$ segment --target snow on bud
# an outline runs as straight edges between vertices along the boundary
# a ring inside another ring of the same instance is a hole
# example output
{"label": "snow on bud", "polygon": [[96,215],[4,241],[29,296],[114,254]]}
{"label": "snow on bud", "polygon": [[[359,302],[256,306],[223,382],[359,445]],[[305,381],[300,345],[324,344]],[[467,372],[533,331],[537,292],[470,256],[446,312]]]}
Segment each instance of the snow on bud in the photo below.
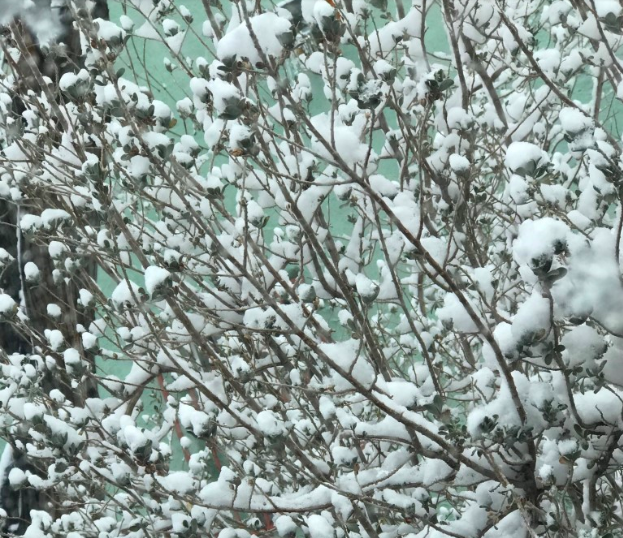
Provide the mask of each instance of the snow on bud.
{"label": "snow on bud", "polygon": [[376,74],[384,81],[390,84],[394,82],[396,76],[397,70],[391,63],[384,59],[380,59],[375,62],[373,68]]}
{"label": "snow on bud", "polygon": [[467,158],[458,154],[452,154],[449,158],[449,163],[452,170],[459,176],[464,176],[469,174],[470,163]]}
{"label": "snow on bud", "polygon": [[68,212],[60,209],[47,209],[42,212],[41,217],[41,221],[43,225],[46,230],[50,230],[55,228],[59,226],[63,221],[71,220],[71,217]]}
{"label": "snow on bud", "polygon": [[352,468],[357,462],[359,458],[355,449],[342,446],[333,447],[331,451],[333,460],[337,466],[346,467]]}
{"label": "snow on bud", "polygon": [[220,113],[224,113],[226,108],[229,104],[242,99],[240,92],[234,85],[220,79],[215,79],[208,81],[195,78],[191,80],[191,89],[196,98],[201,101],[204,97],[205,93],[209,92],[213,95],[215,108]]}
{"label": "snow on bud", "polygon": [[564,107],[559,114],[559,120],[564,131],[570,135],[576,135],[588,129],[591,129],[594,125],[594,121],[578,108]]}
{"label": "snow on bud", "polygon": [[512,142],[507,149],[505,161],[506,165],[512,172],[522,176],[530,175],[532,177],[539,167],[549,162],[549,157],[542,149],[535,145],[527,142]]}
{"label": "snow on bud", "polygon": [[13,317],[17,314],[18,308],[17,304],[12,297],[4,293],[0,295],[0,319],[9,319]]}
{"label": "snow on bud", "polygon": [[253,135],[252,131],[246,126],[236,123],[230,129],[229,145],[232,150],[236,149],[241,150],[248,149],[252,139]]}
{"label": "snow on bud", "polygon": [[78,303],[84,307],[86,308],[87,307],[91,305],[94,299],[94,297],[92,293],[87,290],[83,288],[79,290],[79,296]]}
{"label": "snow on bud", "polygon": [[119,486],[126,486],[130,485],[130,479],[133,473],[129,465],[124,462],[113,462],[110,467],[110,470],[115,481]]}
{"label": "snow on bud", "polygon": [[191,524],[192,518],[188,515],[176,512],[172,514],[171,513],[172,532],[178,534],[182,536],[191,528]]}
{"label": "snow on bud", "polygon": [[8,479],[10,484],[13,488],[17,489],[28,480],[27,474],[21,469],[17,467],[13,467],[9,472]]}
{"label": "snow on bud", "polygon": [[305,303],[309,303],[313,302],[316,298],[316,293],[315,289],[312,285],[306,284],[301,284],[298,289],[297,292],[301,300]]}
{"label": "snow on bud", "polygon": [[26,282],[31,283],[37,283],[40,279],[40,272],[38,266],[33,262],[27,262],[24,267],[24,275]]}
{"label": "snow on bud", "polygon": [[334,192],[339,201],[345,201],[349,199],[352,193],[353,189],[353,184],[343,183],[342,184],[338,184],[334,186]]}
{"label": "snow on bud", "polygon": [[59,305],[57,304],[49,303],[46,308],[47,312],[48,316],[49,316],[54,319],[58,319],[62,316],[62,311]]}
{"label": "snow on bud", "polygon": [[274,523],[278,533],[280,537],[285,538],[289,538],[294,536],[298,527],[294,521],[291,516],[285,515],[281,515],[276,518]]}
{"label": "snow on bud", "polygon": [[454,130],[465,130],[471,128],[474,122],[474,119],[472,115],[459,106],[451,107],[447,112],[447,124],[449,129]]}
{"label": "snow on bud", "polygon": [[569,228],[565,223],[552,218],[545,218],[525,221],[519,226],[518,235],[513,244],[513,254],[516,261],[520,264],[525,264],[533,268],[540,268],[547,273],[551,267],[553,255],[562,253],[566,250],[568,238],[570,232]]}
{"label": "snow on bud", "polygon": [[20,227],[23,233],[29,234],[33,233],[37,230],[42,227],[43,223],[40,216],[30,214],[26,214],[21,217],[20,222]]}
{"label": "snow on bud", "polygon": [[183,117],[189,117],[193,110],[193,103],[190,98],[186,97],[186,98],[179,100],[176,104],[176,108],[179,114]]}
{"label": "snow on bud", "polygon": [[270,410],[265,410],[258,413],[256,420],[258,428],[264,435],[270,438],[276,438],[284,435],[287,431],[285,424],[279,416]]}
{"label": "snow on bud", "polygon": [[145,271],[145,288],[149,296],[153,297],[157,293],[171,285],[171,273],[167,270],[163,268],[155,266],[150,266]]}
{"label": "snow on bud", "polygon": [[48,247],[48,251],[52,259],[60,259],[64,255],[69,252],[69,248],[63,243],[58,241],[51,241]]}
{"label": "snow on bud", "polygon": [[204,37],[209,38],[213,38],[214,36],[214,30],[210,21],[209,20],[205,20],[202,25],[202,33]]}
{"label": "snow on bud", "polygon": [[129,17],[126,15],[122,15],[119,20],[122,28],[124,31],[130,33],[134,29],[135,25],[134,21]]}
{"label": "snow on bud", "polygon": [[578,451],[578,444],[576,439],[570,438],[568,439],[561,439],[558,443],[558,449],[561,456],[569,456]]}
{"label": "snow on bud", "polygon": [[541,293],[535,292],[521,305],[517,313],[513,318],[511,331],[514,338],[518,345],[530,345],[543,339],[548,332],[550,327],[550,323],[549,302],[547,298],[542,297]]}
{"label": "snow on bud", "polygon": [[444,303],[443,307],[437,310],[437,316],[447,328],[464,333],[478,333],[478,327],[468,312],[458,298],[454,293],[447,293],[444,298]]}
{"label": "snow on bud", "polygon": [[246,215],[248,219],[249,223],[258,228],[262,228],[266,225],[267,219],[264,212],[262,208],[258,203],[253,200],[246,201]]}
{"label": "snow on bud", "polygon": [[3,248],[0,248],[0,268],[6,267],[8,265],[15,259],[10,253]]}
{"label": "snow on bud", "polygon": [[81,334],[82,343],[85,350],[89,350],[93,349],[97,347],[97,336],[94,335],[89,332],[85,332]]}
{"label": "snow on bud", "polygon": [[54,401],[58,403],[62,403],[65,402],[65,395],[58,389],[52,389],[49,394],[50,398]]}
{"label": "snow on bud", "polygon": [[61,331],[55,329],[55,330],[46,329],[44,332],[46,338],[52,350],[56,351],[60,349],[63,344],[65,340],[63,335]]}
{"label": "snow on bud", "polygon": [[124,29],[118,26],[114,23],[97,17],[94,22],[98,30],[98,37],[108,45],[112,51],[119,51],[122,47],[127,34]]}
{"label": "snow on bud", "polygon": [[400,190],[400,186],[398,182],[390,180],[384,176],[379,174],[374,174],[369,177],[370,187],[377,193],[382,196],[386,197],[393,200]]}
{"label": "snow on bud", "polygon": [[124,280],[117,285],[111,296],[111,299],[114,305],[119,311],[135,305],[140,301],[140,295],[139,286],[133,282]]}
{"label": "snow on bud", "polygon": [[569,143],[569,149],[572,151],[584,151],[594,145],[594,132],[595,128],[593,119],[587,116],[584,112],[577,108],[564,108],[560,111],[559,118],[562,127],[566,134],[566,139]]}
{"label": "snow on bud", "polygon": [[145,132],[142,137],[145,144],[162,159],[167,159],[173,150],[173,142],[169,137],[162,133],[158,133],[154,131]]}
{"label": "snow on bud", "polygon": [[309,533],[311,538],[331,538],[335,536],[335,532],[332,526],[326,518],[321,515],[317,514],[313,514],[308,517],[306,522],[309,529]]}
{"label": "snow on bud", "polygon": [[379,294],[380,288],[378,284],[370,279],[362,273],[356,275],[355,281],[355,285],[358,293],[364,302],[364,303],[369,304],[373,302]]}
{"label": "snow on bud", "polygon": [[[336,121],[333,127],[333,136],[332,134],[331,119],[330,114],[322,113],[311,118],[311,122],[322,138],[324,143],[320,140],[316,139],[312,139],[312,148],[329,162],[334,162],[334,152],[349,166],[353,166],[364,161],[368,155],[368,145],[361,142],[360,135],[353,126],[341,125]],[[335,148],[330,152],[326,147],[326,143],[331,140],[335,140]]]}
{"label": "snow on bud", "polygon": [[[377,377],[373,367],[369,362],[361,353],[360,341],[352,338],[343,342],[331,343],[323,343],[318,346],[323,353],[339,368],[346,373],[349,373],[356,382],[366,387],[371,387]],[[346,390],[352,388],[352,384],[339,373],[335,372],[333,376],[333,380],[336,390]]]}
{"label": "snow on bud", "polygon": [[329,420],[336,416],[336,407],[329,397],[322,395],[319,400],[319,410],[321,414],[325,419]]}
{"label": "snow on bud", "polygon": [[59,81],[59,86],[60,90],[73,98],[80,98],[87,94],[91,86],[91,78],[87,70],[82,69],[77,73],[68,72],[64,74]]}
{"label": "snow on bud", "polygon": [[143,430],[138,428],[132,424],[127,424],[119,431],[117,435],[120,441],[126,444],[126,445],[132,452],[136,452],[148,446],[151,446],[151,441],[147,436]]}
{"label": "snow on bud", "polygon": [[78,350],[74,348],[67,348],[63,353],[63,357],[65,365],[69,374],[74,373],[78,374],[78,375],[82,373],[81,362],[82,362],[80,354]]}
{"label": "snow on bud", "polygon": [[546,484],[550,483],[554,477],[553,478],[554,472],[552,466],[548,464],[544,464],[540,466],[538,471],[538,475],[542,482]]}
{"label": "snow on bud", "polygon": [[285,34],[290,31],[291,25],[288,20],[270,11],[262,14],[251,17],[249,21],[259,44],[260,50],[258,51],[250,34],[248,25],[244,23],[227,33],[218,43],[216,53],[218,59],[226,62],[236,58],[246,58],[254,66],[262,62],[262,54],[269,57],[279,57],[284,50],[284,46],[278,36]]}
{"label": "snow on bud", "polygon": [[170,19],[165,19],[162,23],[162,25],[165,36],[170,37],[177,35],[180,31],[180,27],[178,23]]}

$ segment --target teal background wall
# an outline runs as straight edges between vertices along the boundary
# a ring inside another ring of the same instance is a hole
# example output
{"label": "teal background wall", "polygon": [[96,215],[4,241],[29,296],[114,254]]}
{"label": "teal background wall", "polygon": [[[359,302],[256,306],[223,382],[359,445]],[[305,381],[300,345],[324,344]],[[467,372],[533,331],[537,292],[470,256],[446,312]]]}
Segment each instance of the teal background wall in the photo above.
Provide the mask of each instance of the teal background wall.
{"label": "teal background wall", "polygon": [[[174,110],[177,101],[189,95],[189,76],[180,66],[170,72],[164,63],[179,64],[164,44],[159,40],[139,38],[132,38],[129,44],[128,53],[119,61],[126,67],[125,78],[135,77],[135,81],[150,88],[154,96],[165,102]],[[212,41],[203,36],[202,29],[205,13],[202,0],[175,0],[176,7],[183,5],[195,16],[185,36],[179,56],[190,65],[200,56],[210,61],[212,57],[213,47]],[[442,14],[438,5],[434,5],[428,13],[425,40],[427,50],[443,53],[433,59],[435,63],[450,65],[450,47]],[[122,14],[132,18],[137,31],[145,21],[141,15],[132,9],[125,9],[123,0],[110,0],[112,21],[118,22]],[[587,103],[591,98],[593,79],[586,77],[580,79],[574,88],[573,97]],[[333,234],[346,233],[350,227],[347,221],[348,211],[331,212]],[[122,362],[102,361],[100,367],[103,372],[123,378],[130,365]],[[203,145],[203,133],[186,132],[184,122],[179,122],[173,131],[174,135],[190,134],[195,135],[199,144]],[[311,114],[325,112],[329,103],[322,97],[311,102]],[[320,76],[309,74],[315,95],[323,96],[323,84]],[[603,99],[604,115],[609,115],[615,96],[611,93]],[[393,164],[385,162],[378,171],[391,178],[397,171],[392,168]],[[174,435],[172,439],[173,450],[178,454],[177,465],[183,465],[177,439]],[[111,293],[114,283],[102,277],[102,286],[107,294]],[[146,415],[152,410],[157,397],[144,400]],[[352,50],[345,46],[342,51],[357,63]],[[169,17],[179,21],[182,28],[187,26],[177,14]],[[271,235],[275,218],[264,230]],[[381,134],[374,140],[380,147],[383,142]],[[611,127],[616,119],[616,113],[608,122],[607,126]],[[274,3],[263,0],[266,6]],[[550,46],[545,39],[543,47]],[[407,0],[405,6],[411,3]],[[378,21],[381,26],[384,21]]]}
{"label": "teal background wall", "polygon": [[[177,101],[189,95],[188,81],[190,77],[180,66],[171,71],[166,68],[165,63],[168,59],[173,65],[179,64],[160,40],[133,36],[130,40],[126,54],[119,59],[119,67],[125,67],[124,77],[150,88],[153,95],[166,103],[174,110]],[[211,40],[203,36],[202,29],[205,13],[201,0],[174,0],[177,7],[184,5],[194,16],[194,20],[185,35],[179,56],[183,59],[188,58],[191,65],[199,56],[211,61],[213,46]],[[427,19],[426,45],[429,51],[450,52],[443,18],[439,6],[433,6]],[[117,23],[122,15],[130,17],[135,23],[136,32],[146,23],[144,17],[133,8],[128,8],[123,0],[109,0],[111,11],[111,20]],[[102,360],[98,364],[100,374],[116,376],[122,378],[127,374],[131,365],[124,361]],[[590,100],[592,81],[585,79],[576,86],[574,97],[582,101]],[[203,133],[187,132],[185,123],[180,121],[173,130],[173,135],[178,136],[185,134],[196,135],[197,141],[202,144]],[[336,232],[348,230],[347,213],[338,212],[338,220],[331,222]],[[312,102],[311,114],[323,113],[329,103],[322,97]],[[116,283],[103,274],[100,278],[101,285],[106,295],[110,296]],[[314,93],[322,96],[322,81],[319,76],[310,74]],[[144,401],[146,416],[152,411],[158,399],[154,391],[153,398],[149,396]],[[179,21],[182,28],[187,27],[178,13],[169,17]],[[103,346],[111,350],[116,349],[112,340],[107,343],[103,341]],[[392,172],[390,164],[380,171],[391,177]],[[607,100],[603,102],[605,109],[611,105]],[[345,47],[344,52],[348,56],[350,51]],[[272,233],[270,225],[265,232]],[[442,59],[438,57],[434,60],[441,63]],[[178,443],[174,435],[173,444]],[[137,272],[136,278],[140,281],[140,276]],[[267,6],[273,3],[264,1]]]}

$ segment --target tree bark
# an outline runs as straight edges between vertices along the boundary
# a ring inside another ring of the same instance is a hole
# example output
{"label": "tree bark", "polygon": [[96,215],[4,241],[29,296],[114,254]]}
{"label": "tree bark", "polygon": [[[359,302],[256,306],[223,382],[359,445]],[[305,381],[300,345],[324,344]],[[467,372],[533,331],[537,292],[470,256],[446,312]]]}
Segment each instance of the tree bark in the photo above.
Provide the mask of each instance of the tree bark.
{"label": "tree bark", "polygon": [[[56,284],[53,279],[54,264],[49,255],[47,244],[37,243],[24,237],[18,229],[21,208],[11,200],[0,199],[0,246],[14,257],[14,261],[0,273],[0,288],[25,308],[28,318],[29,333],[44,337],[44,330],[53,327],[62,331],[69,346],[82,349],[81,337],[77,330],[77,325],[88,327],[93,318],[93,311],[77,311],[76,302],[85,279],[95,278],[97,269],[93,261],[88,261],[83,271],[68,283]],[[55,44],[63,46],[53,48],[45,55],[26,22],[17,19],[10,25],[8,37],[18,43],[22,56],[17,65],[12,65],[21,89],[39,92],[42,76],[48,77],[56,84],[64,73],[80,70],[81,62],[80,32],[73,26],[73,15],[68,5],[59,8],[58,17],[62,25],[62,31]],[[52,492],[44,493],[31,488],[11,489],[7,475],[13,467],[39,475],[45,475],[46,468],[37,468],[38,462],[30,458],[24,449],[28,438],[9,439],[4,459],[4,475],[0,477],[0,505],[7,513],[7,517],[0,525],[0,536],[19,536],[24,534],[30,523],[30,510],[56,511],[55,506],[60,499],[54,499]],[[53,376],[48,370],[43,380],[42,391],[47,394],[53,389],[59,389],[71,403],[78,406],[83,405],[85,398],[97,396],[97,387],[92,377],[78,391],[72,385],[63,363],[61,353],[56,358],[57,366]],[[0,349],[7,355],[18,353],[27,355],[36,351],[36,341],[21,333],[11,322],[0,322]],[[35,262],[42,277],[37,284],[27,284],[24,275],[24,265],[30,261]],[[93,18],[109,19],[107,0],[96,0],[89,15]],[[49,303],[60,304],[64,314],[61,321],[52,320],[46,311]],[[17,90],[12,108],[16,119],[20,123],[24,106]],[[43,192],[43,201],[38,204],[54,207],[55,201],[51,199],[46,200]],[[51,0],[44,7],[51,11]],[[96,365],[91,362],[92,372]]]}

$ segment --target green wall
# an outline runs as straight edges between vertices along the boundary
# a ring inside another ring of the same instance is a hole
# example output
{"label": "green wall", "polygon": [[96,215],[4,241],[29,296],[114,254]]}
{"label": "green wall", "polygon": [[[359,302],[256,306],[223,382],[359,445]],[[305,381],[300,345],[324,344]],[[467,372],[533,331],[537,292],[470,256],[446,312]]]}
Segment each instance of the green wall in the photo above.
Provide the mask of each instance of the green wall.
{"label": "green wall", "polygon": [[[149,87],[155,97],[165,102],[174,110],[177,101],[188,95],[189,91],[188,86],[189,76],[179,67],[171,72],[165,68],[165,58],[171,59],[172,63],[176,63],[163,43],[152,39],[132,38],[129,43],[128,53],[119,60],[119,67],[125,67],[125,78],[136,77],[136,82]],[[176,1],[176,5],[185,5],[195,17],[190,30],[185,36],[180,56],[194,60],[202,55],[210,62],[212,46],[211,41],[203,37],[202,28],[205,13],[201,0]],[[426,44],[429,51],[440,51],[449,52],[447,37],[442,15],[438,7],[434,6],[429,14]],[[123,0],[109,0],[111,11],[111,20],[117,23],[122,15],[128,15],[135,23],[135,30],[138,30],[145,21],[143,17],[133,9],[125,9]],[[128,371],[131,365],[121,361],[100,361],[99,368],[102,373],[123,378]],[[573,96],[583,101],[589,101],[591,90],[591,80],[580,81]],[[109,297],[116,283],[102,275],[100,279],[103,290]],[[335,233],[347,231],[346,213],[340,213],[342,222],[333,222]],[[312,105],[311,114],[323,112],[327,102],[323,99],[317,99]],[[316,93],[322,96],[322,82],[319,76],[310,75]],[[173,131],[175,135],[192,134],[184,131],[184,122],[179,122]],[[147,414],[153,408],[154,399],[148,397],[144,407]],[[393,171],[386,165],[380,172],[391,176]],[[202,133],[197,133],[197,141],[202,144]],[[104,347],[114,349],[113,345],[104,343]],[[179,15],[170,17],[179,20]],[[268,227],[266,231],[270,233],[272,228]],[[180,21],[181,28],[186,24]],[[349,55],[347,47],[344,52]],[[382,143],[380,138],[376,141]]]}

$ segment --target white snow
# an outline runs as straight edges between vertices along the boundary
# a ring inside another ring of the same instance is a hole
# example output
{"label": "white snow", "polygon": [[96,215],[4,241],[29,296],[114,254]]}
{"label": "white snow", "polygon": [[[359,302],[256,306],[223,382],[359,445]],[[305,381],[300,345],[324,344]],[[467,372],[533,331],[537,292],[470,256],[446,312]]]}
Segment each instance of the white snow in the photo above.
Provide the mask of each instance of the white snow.
{"label": "white snow", "polygon": [[568,236],[570,231],[567,225],[563,222],[549,217],[532,220],[526,220],[519,226],[517,239],[513,243],[513,254],[516,261],[521,264],[531,264],[533,259],[537,259],[542,256],[550,256],[554,254],[556,245],[566,245]]}
{"label": "white snow", "polygon": [[34,231],[42,226],[42,220],[40,216],[29,214],[24,214],[20,220],[20,225],[21,229],[25,232],[29,232]]}
{"label": "white snow", "polygon": [[[369,387],[374,383],[375,377],[374,369],[367,359],[363,356],[360,342],[354,339],[350,339],[343,342],[331,343],[321,343],[319,347],[337,367],[341,368],[346,374],[350,374],[352,378],[365,387]],[[350,388],[351,384],[341,375],[336,372],[334,378],[337,387]]]}
{"label": "white snow", "polygon": [[114,22],[105,20],[97,17],[94,22],[98,28],[98,36],[106,42],[111,44],[111,42],[120,44],[126,36],[126,33],[124,29],[116,25]]}
{"label": "white snow", "polygon": [[63,345],[65,340],[63,335],[61,331],[56,329],[53,330],[47,329],[45,331],[45,335],[49,343],[52,350],[58,350]]}
{"label": "white snow", "polygon": [[36,38],[41,43],[48,43],[58,38],[64,30],[64,28],[59,16],[58,10],[52,8],[51,2],[36,2],[32,0],[0,0],[0,23],[4,25],[10,24],[14,18],[18,18],[25,22]]}
{"label": "white snow", "polygon": [[623,8],[620,3],[616,0],[600,0],[597,2],[595,2],[595,7],[598,17],[606,17],[609,13],[617,16],[621,15]]}
{"label": "white snow", "polygon": [[334,462],[339,466],[349,466],[358,460],[357,451],[353,448],[346,447],[342,446],[337,446],[332,448],[331,452]]}
{"label": "white snow", "polygon": [[145,288],[147,292],[150,296],[153,296],[154,292],[164,284],[170,278],[171,274],[168,270],[157,266],[151,266],[145,269]]}
{"label": "white snow", "polygon": [[58,318],[62,315],[62,311],[59,305],[51,303],[47,305],[47,314],[51,317],[56,319]]}
{"label": "white snow", "polygon": [[94,299],[94,298],[93,294],[89,291],[83,288],[79,290],[79,302],[82,306],[87,307],[91,305]]}
{"label": "white snow", "polygon": [[553,470],[551,466],[547,464],[542,464],[544,465],[541,465],[538,471],[539,478],[544,482],[548,482],[553,474]]}
{"label": "white snow", "polygon": [[17,311],[17,303],[8,294],[2,293],[0,296],[0,315],[5,316],[9,316],[13,314]]}
{"label": "white snow", "polygon": [[378,296],[379,292],[379,285],[375,282],[362,273],[356,275],[355,281],[355,285],[358,293],[364,300],[369,301],[374,300]]}
{"label": "white snow", "polygon": [[330,538],[334,536],[334,531],[333,527],[326,518],[321,515],[317,514],[312,514],[307,518],[306,522],[309,529],[309,533],[312,538]]}
{"label": "white snow", "polygon": [[48,251],[52,259],[56,259],[62,257],[65,253],[69,252],[68,246],[62,242],[58,241],[51,241],[48,247]]}
{"label": "white snow", "polygon": [[284,434],[286,430],[285,425],[280,417],[270,410],[266,410],[259,412],[256,418],[258,429],[267,436],[278,436]]}
{"label": "white snow", "polygon": [[24,266],[24,276],[27,282],[37,282],[39,278],[40,274],[39,268],[37,266],[34,262],[27,262]]}
{"label": "white snow", "polygon": [[126,15],[122,15],[119,20],[122,28],[123,28],[123,30],[129,33],[130,32],[134,29],[135,25],[134,21],[129,17]]}
{"label": "white snow", "polygon": [[452,328],[460,332],[469,333],[474,333],[479,331],[474,321],[460,301],[458,297],[453,293],[449,293],[445,295],[443,307],[438,309],[436,313],[439,319],[443,321],[452,322]]}
{"label": "white snow", "polygon": [[560,112],[559,117],[562,128],[568,133],[572,134],[576,134],[593,127],[594,123],[593,120],[577,108],[567,108],[562,109]]}
{"label": "white snow", "polygon": [[259,52],[255,46],[248,26],[244,23],[228,33],[217,43],[217,56],[221,61],[233,58],[246,58],[254,65],[261,61],[261,53],[269,57],[278,57],[284,49],[277,36],[289,31],[291,25],[288,20],[270,11],[250,18],[251,27],[257,39],[260,48]]}
{"label": "white snow", "polygon": [[10,444],[6,443],[2,452],[2,455],[0,459],[0,480],[2,483],[7,475],[9,466],[13,463],[13,450]]}
{"label": "white snow", "polygon": [[469,160],[465,157],[461,155],[456,154],[452,154],[449,158],[449,162],[450,166],[454,172],[459,173],[469,170],[470,164]]}
{"label": "white snow", "polygon": [[274,522],[275,527],[280,537],[284,537],[294,533],[297,529],[297,525],[291,517],[287,515],[279,515]]}
{"label": "white snow", "polygon": [[512,320],[512,333],[517,342],[527,335],[531,335],[540,334],[541,338],[547,333],[550,327],[550,304],[548,299],[544,297],[538,292],[534,292],[531,296],[522,303],[517,313]]}
{"label": "white snow", "polygon": [[192,475],[187,472],[181,471],[177,471],[173,472],[169,472],[169,474],[165,476],[159,476],[155,478],[161,486],[166,490],[174,494],[182,495],[192,491],[196,488],[196,480]]}
{"label": "white snow", "polygon": [[[360,136],[351,126],[341,125],[337,123],[331,128],[330,115],[323,113],[312,117],[312,124],[319,134],[321,138],[313,141],[312,145],[314,150],[319,153],[330,162],[334,161],[333,153],[337,154],[342,159],[350,166],[361,163],[366,157],[368,149],[368,145],[361,141]],[[327,145],[331,148],[327,150]]]}
{"label": "white snow", "polygon": [[546,153],[537,146],[531,143],[525,142],[512,142],[507,149],[505,162],[508,168],[514,172],[521,168],[529,170],[535,169],[539,166],[548,162],[549,159]]}
{"label": "white snow", "polygon": [[229,100],[234,99],[241,99],[242,97],[239,90],[232,84],[220,79],[215,79],[208,81],[204,81],[204,79],[192,79],[191,84],[191,88],[196,97],[200,99],[208,90],[212,93],[215,107],[218,112],[220,113],[224,112]]}
{"label": "white snow", "polygon": [[91,80],[89,73],[84,69],[82,69],[77,73],[70,72],[63,74],[59,81],[59,87],[62,91],[67,92],[82,85],[87,85]]}
{"label": "white snow", "polygon": [[27,476],[25,472],[21,469],[17,467],[13,467],[10,471],[8,476],[9,482],[12,486],[17,487],[27,481]]}
{"label": "white snow", "polygon": [[125,280],[122,280],[116,287],[112,293],[111,298],[114,305],[119,309],[129,306],[134,305],[138,302],[139,294],[139,286],[133,282]]}

